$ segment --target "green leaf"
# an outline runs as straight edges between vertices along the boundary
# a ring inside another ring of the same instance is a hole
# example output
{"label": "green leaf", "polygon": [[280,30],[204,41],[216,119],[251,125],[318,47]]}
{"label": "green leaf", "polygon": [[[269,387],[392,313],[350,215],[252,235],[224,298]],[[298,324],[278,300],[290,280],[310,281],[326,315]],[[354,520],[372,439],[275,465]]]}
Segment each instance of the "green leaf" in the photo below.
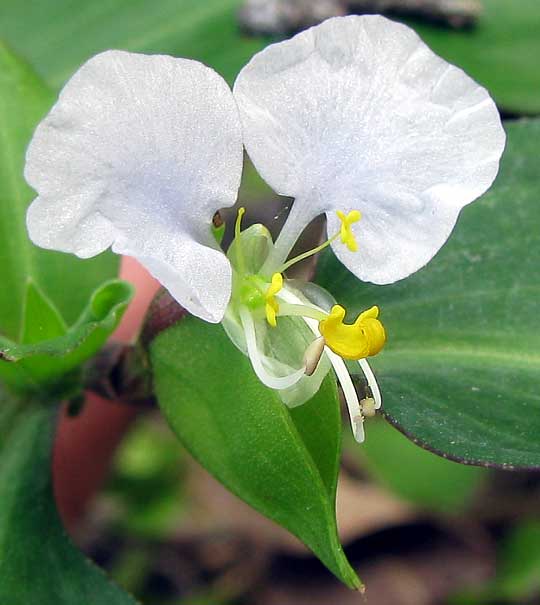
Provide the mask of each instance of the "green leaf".
{"label": "green leaf", "polygon": [[20,344],[35,344],[41,341],[53,339],[63,336],[67,332],[67,327],[59,312],[54,305],[30,278],[27,282],[26,292],[23,307],[23,319],[21,336],[19,340]]}
{"label": "green leaf", "polygon": [[540,72],[537,59],[540,54],[540,3],[536,0],[489,0],[482,3],[483,14],[477,28],[471,31],[454,31],[439,27],[415,23],[411,23],[427,44],[436,52],[449,61],[463,68],[468,74],[486,87],[499,105],[507,111],[528,114],[540,112]]}
{"label": "green leaf", "polygon": [[39,307],[38,314],[26,318],[24,334],[45,336],[48,331],[53,336],[45,340],[38,340],[34,338],[18,343],[0,336],[0,378],[12,389],[21,393],[32,393],[37,397],[43,390],[48,397],[64,395],[66,384],[68,392],[78,382],[69,375],[97,352],[117,326],[133,294],[133,287],[126,282],[115,280],[101,285],[93,294],[87,306],[75,324],[56,337],[52,333],[52,323],[57,322],[53,329],[60,329],[63,325],[63,321],[56,310],[35,285],[30,284],[27,299],[27,313],[40,304],[45,306]]}
{"label": "green leaf", "polygon": [[53,87],[59,87],[89,57],[101,51],[113,48],[150,53],[165,53],[199,60],[211,66],[231,81],[251,56],[264,45],[260,40],[240,35],[236,21],[236,15],[242,0],[156,0],[150,3],[145,0],[97,0],[83,4],[67,0],[57,0],[47,3],[38,2],[22,4],[16,0],[3,0],[0,6],[0,35],[32,63]]}
{"label": "green leaf", "polygon": [[221,326],[209,324],[193,318],[186,318],[174,327],[160,334],[150,346],[156,392],[160,406],[182,443],[204,467],[229,489],[260,512],[289,530],[305,543],[335,575],[351,588],[360,588],[361,584],[344,556],[337,533],[335,511],[335,495],[338,467],[341,425],[335,380],[329,375],[316,396],[309,402],[291,411],[284,406],[277,393],[263,386],[256,377],[247,358],[242,355],[227,338]]}
{"label": "green leaf", "polygon": [[540,133],[540,120],[526,120],[507,124],[508,144],[496,183],[482,199],[465,208],[449,241],[427,267],[401,282],[386,286],[363,285],[328,253],[321,258],[317,281],[331,292],[352,314],[378,303],[388,335],[387,347],[372,363],[382,387],[384,415],[405,433],[425,447],[459,461],[480,465],[510,467],[540,467],[540,398],[538,394],[540,361],[540,231],[538,161]]}
{"label": "green leaf", "polygon": [[369,421],[366,425],[367,440],[360,448],[356,442],[350,444],[349,454],[358,458],[371,476],[398,496],[419,506],[437,511],[455,513],[469,504],[486,474],[486,469],[466,466],[444,459],[416,446],[404,436],[382,421]]}
{"label": "green leaf", "polygon": [[0,240],[2,244],[0,249],[0,333],[12,339],[17,339],[21,333],[22,311],[28,277],[32,279],[55,304],[68,323],[75,321],[95,288],[104,281],[117,276],[118,260],[114,255],[107,253],[91,260],[82,261],[73,256],[39,249],[31,243],[26,232],[25,219],[26,208],[35,195],[23,179],[24,160],[26,148],[35,127],[53,102],[53,95],[27,65],[0,43]]}
{"label": "green leaf", "polygon": [[103,572],[76,550],[64,532],[54,504],[50,472],[54,411],[31,403],[23,404],[10,399],[4,392],[0,393],[0,603],[12,605],[135,605],[135,601],[106,578]]}

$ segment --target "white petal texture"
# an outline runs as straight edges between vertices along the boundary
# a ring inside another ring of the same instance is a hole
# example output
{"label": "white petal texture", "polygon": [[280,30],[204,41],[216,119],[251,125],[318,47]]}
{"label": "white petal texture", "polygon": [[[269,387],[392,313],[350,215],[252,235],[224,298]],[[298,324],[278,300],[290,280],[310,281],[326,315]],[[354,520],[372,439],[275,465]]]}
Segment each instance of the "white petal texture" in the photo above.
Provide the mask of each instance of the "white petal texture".
{"label": "white petal texture", "polygon": [[211,232],[212,216],[217,209],[233,205],[236,199],[242,168],[241,129],[236,105],[229,87],[218,74],[198,62],[164,56],[149,56],[117,51],[109,51],[96,56],[83,65],[62,90],[58,101],[37,129],[27,153],[26,179],[39,195],[29,208],[27,222],[30,238],[41,247],[70,252],[84,258],[96,255],[110,246],[115,252],[135,257],[152,272],[180,303],[195,315],[212,322],[221,320],[231,292],[231,270],[229,262],[217,246]]}
{"label": "white petal texture", "polygon": [[233,91],[239,106],[245,146],[260,175],[279,193],[297,198],[270,262],[265,267],[269,272],[282,261],[304,226],[316,215],[327,212],[330,236],[340,228],[334,210],[361,210],[362,218],[353,228],[360,250],[351,252],[337,240],[332,247],[341,261],[362,280],[385,284],[404,278],[427,263],[448,238],[462,207],[479,197],[494,181],[506,138],[495,106],[487,92],[459,69],[436,56],[410,28],[379,16],[352,16],[333,18],[284,42],[272,45],[256,55],[240,73]]}

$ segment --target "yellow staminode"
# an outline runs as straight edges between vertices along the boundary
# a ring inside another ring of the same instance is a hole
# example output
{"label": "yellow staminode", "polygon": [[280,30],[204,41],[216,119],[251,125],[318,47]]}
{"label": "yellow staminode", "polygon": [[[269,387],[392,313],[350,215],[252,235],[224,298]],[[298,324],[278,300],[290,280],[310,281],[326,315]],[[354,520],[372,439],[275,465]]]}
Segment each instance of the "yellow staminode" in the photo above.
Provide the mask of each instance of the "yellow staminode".
{"label": "yellow staminode", "polygon": [[275,295],[283,288],[283,276],[279,273],[275,273],[272,277],[271,284],[268,288],[265,294],[265,303],[266,301],[265,309],[267,322],[273,327],[277,326],[276,316],[279,311],[279,304],[276,299]]}
{"label": "yellow staminode", "polygon": [[278,269],[281,274],[295,264],[310,257],[326,248],[330,245],[339,237],[341,237],[341,241],[347,246],[349,250],[354,252],[358,250],[358,246],[351,229],[351,225],[361,219],[361,213],[357,210],[353,210],[346,215],[341,211],[335,211],[341,222],[340,231],[318,246],[299,255],[287,261]]}
{"label": "yellow staminode", "polygon": [[353,325],[344,324],[345,310],[341,305],[334,305],[326,319],[320,321],[319,326],[320,333],[324,337],[325,343],[333,352],[345,359],[356,360],[375,355],[380,352],[386,341],[386,335],[384,327],[378,319],[379,311],[378,307],[374,306],[360,314]]}
{"label": "yellow staminode", "polygon": [[356,252],[358,249],[358,245],[351,229],[352,224],[359,221],[361,217],[361,213],[357,210],[352,210],[346,216],[342,211],[338,210],[336,213],[341,222],[340,235],[342,243],[344,243],[351,252]]}

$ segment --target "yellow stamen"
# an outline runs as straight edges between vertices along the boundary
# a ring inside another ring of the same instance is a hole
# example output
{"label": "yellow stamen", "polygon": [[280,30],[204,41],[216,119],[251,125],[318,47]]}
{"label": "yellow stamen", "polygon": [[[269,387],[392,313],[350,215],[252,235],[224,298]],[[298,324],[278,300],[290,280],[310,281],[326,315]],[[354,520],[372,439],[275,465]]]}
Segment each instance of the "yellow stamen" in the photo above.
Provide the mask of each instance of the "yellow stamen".
{"label": "yellow stamen", "polygon": [[325,344],[335,353],[345,359],[356,360],[375,355],[380,352],[386,341],[386,335],[384,327],[378,319],[379,311],[378,307],[374,306],[360,314],[353,325],[344,324],[345,310],[341,305],[334,305],[327,318],[319,322],[319,330],[325,340]]}
{"label": "yellow stamen", "polygon": [[358,246],[351,228],[352,224],[360,220],[362,214],[357,210],[353,210],[346,215],[341,211],[336,211],[341,223],[340,231],[318,246],[295,257],[289,260],[279,267],[279,272],[282,273],[295,264],[316,254],[332,244],[337,238],[341,237],[341,241],[347,246],[349,250],[354,252],[358,250]]}
{"label": "yellow stamen", "polygon": [[339,237],[340,233],[338,233],[333,236],[320,245],[295,257],[291,259],[285,263],[280,267],[280,272],[283,272],[295,264],[310,257],[326,248],[328,246]]}
{"label": "yellow stamen", "polygon": [[369,418],[374,417],[376,414],[375,400],[370,397],[361,400],[360,403],[362,411],[363,416]]}
{"label": "yellow stamen", "polygon": [[351,252],[356,252],[358,249],[358,245],[351,229],[352,224],[359,221],[361,217],[361,213],[357,210],[352,210],[346,216],[342,211],[338,210],[336,213],[341,222],[340,234],[342,243],[344,243]]}
{"label": "yellow stamen", "polygon": [[241,224],[243,216],[245,213],[245,208],[241,206],[238,210],[237,218],[236,219],[234,233],[235,231],[236,255],[237,264],[239,269],[242,274],[246,273],[246,269],[245,260],[243,253],[241,242]]}
{"label": "yellow stamen", "polygon": [[283,288],[283,276],[279,273],[275,273],[272,277],[271,283],[265,294],[265,300],[266,304],[265,306],[266,318],[268,322],[272,327],[276,327],[277,323],[276,318],[277,313],[279,313],[279,304],[274,296]]}

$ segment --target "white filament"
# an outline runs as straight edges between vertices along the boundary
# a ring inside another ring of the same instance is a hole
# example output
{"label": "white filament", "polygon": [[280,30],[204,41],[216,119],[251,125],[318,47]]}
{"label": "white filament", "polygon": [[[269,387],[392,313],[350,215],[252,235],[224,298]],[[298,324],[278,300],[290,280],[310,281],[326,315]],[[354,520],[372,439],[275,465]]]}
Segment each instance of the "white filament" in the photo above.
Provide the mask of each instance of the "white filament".
{"label": "white filament", "polygon": [[[365,434],[363,426],[363,414],[355,388],[345,363],[342,358],[326,347],[325,351],[333,367],[342,389],[347,406],[354,438],[357,442],[362,443],[365,438]],[[279,294],[280,298],[292,304],[300,304],[307,306],[303,301],[289,291],[284,288]],[[317,338],[321,336],[318,327],[318,322],[313,319],[305,317],[304,320]],[[376,387],[376,391],[380,400],[380,393],[373,374],[366,361],[366,364],[370,375],[366,374],[363,364],[360,365],[371,387],[370,377]],[[312,307],[323,311],[314,305],[308,305]],[[375,390],[372,389],[375,399]]]}
{"label": "white filament", "polygon": [[327,349],[326,352],[334,368],[334,370],[339,381],[347,404],[353,435],[355,439],[358,443],[362,443],[365,438],[363,423],[364,418],[355,388],[345,363],[341,357]]}
{"label": "white filament", "polygon": [[358,361],[370,388],[375,404],[373,409],[380,409],[382,401],[380,390],[374,374],[366,358],[358,360]]}

